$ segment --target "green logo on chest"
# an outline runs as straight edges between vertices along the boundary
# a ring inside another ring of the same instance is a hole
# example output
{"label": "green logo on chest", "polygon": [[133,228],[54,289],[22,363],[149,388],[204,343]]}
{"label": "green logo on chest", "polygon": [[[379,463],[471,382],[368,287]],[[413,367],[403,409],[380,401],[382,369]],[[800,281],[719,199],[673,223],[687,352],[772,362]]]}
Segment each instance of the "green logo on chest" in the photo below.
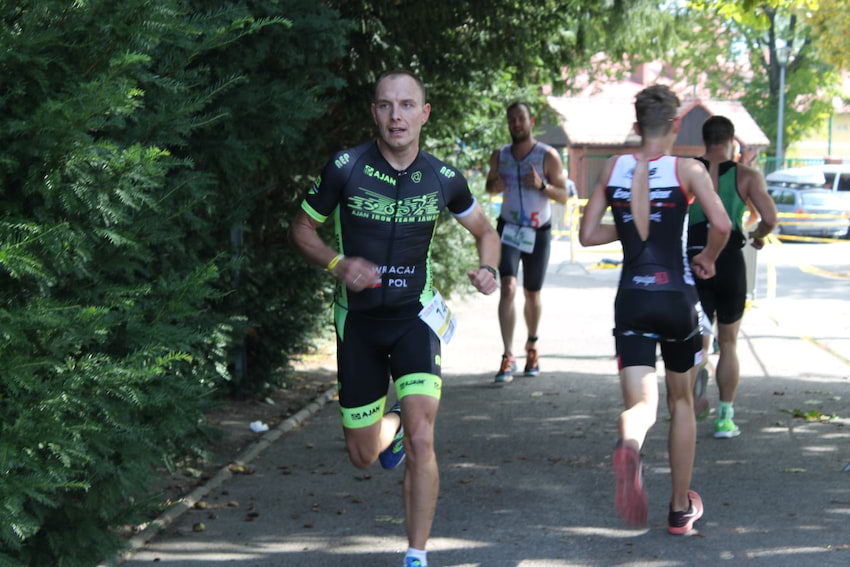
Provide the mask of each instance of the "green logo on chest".
{"label": "green logo on chest", "polygon": [[436,191],[431,193],[405,198],[400,201],[360,187],[362,194],[349,197],[348,204],[353,215],[383,222],[430,222],[435,220],[439,214],[438,195]]}
{"label": "green logo on chest", "polygon": [[393,186],[396,186],[397,182],[396,178],[381,172],[369,165],[364,165],[364,172],[367,176],[375,178],[380,180]]}

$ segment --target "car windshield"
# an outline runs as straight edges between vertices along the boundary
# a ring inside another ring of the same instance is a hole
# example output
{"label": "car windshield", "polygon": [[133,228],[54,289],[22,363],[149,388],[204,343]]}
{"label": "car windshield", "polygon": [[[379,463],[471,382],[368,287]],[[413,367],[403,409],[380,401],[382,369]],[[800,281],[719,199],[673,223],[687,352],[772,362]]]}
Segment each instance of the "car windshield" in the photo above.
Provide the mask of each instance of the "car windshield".
{"label": "car windshield", "polygon": [[831,207],[840,208],[841,204],[840,198],[832,193],[804,193],[802,195],[802,201],[804,206],[811,207]]}

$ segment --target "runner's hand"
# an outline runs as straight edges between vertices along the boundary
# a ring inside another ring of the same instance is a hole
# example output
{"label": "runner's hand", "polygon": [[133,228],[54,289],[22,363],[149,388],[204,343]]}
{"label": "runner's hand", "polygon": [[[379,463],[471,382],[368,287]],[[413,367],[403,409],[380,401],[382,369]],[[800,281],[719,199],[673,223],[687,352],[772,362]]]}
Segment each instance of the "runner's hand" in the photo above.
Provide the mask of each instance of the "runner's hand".
{"label": "runner's hand", "polygon": [[333,271],[334,275],[348,287],[352,292],[358,292],[364,289],[371,287],[380,280],[376,265],[361,257],[345,257],[336,265]]}
{"label": "runner's hand", "polygon": [[543,180],[538,173],[534,167],[531,167],[529,172],[524,178],[524,185],[529,188],[539,189],[542,184]]}
{"label": "runner's hand", "polygon": [[497,290],[499,286],[498,282],[492,273],[487,269],[482,267],[477,270],[471,270],[468,272],[468,276],[473,286],[480,292],[486,295],[490,294]]}
{"label": "runner's hand", "polygon": [[757,250],[761,250],[764,246],[765,242],[765,237],[759,237],[755,236],[755,231],[751,231],[749,235],[751,239],[751,246]]}
{"label": "runner's hand", "polygon": [[715,276],[715,263],[704,255],[702,252],[692,258],[691,263],[691,268],[694,274],[702,280],[709,279]]}

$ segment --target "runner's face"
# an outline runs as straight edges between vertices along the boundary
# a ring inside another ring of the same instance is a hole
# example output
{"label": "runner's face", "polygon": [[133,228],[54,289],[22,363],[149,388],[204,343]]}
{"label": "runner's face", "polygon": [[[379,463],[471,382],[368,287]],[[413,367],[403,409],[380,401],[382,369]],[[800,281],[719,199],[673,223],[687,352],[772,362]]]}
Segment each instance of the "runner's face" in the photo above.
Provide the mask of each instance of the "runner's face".
{"label": "runner's face", "polygon": [[430,114],[430,104],[424,103],[422,92],[414,79],[406,75],[398,75],[384,78],[379,84],[376,90],[376,100],[371,107],[373,119],[378,128],[380,140],[392,150],[401,151],[411,148],[417,149],[422,126],[426,123]]}
{"label": "runner's face", "polygon": [[514,143],[522,142],[528,139],[531,135],[532,129],[534,125],[534,121],[529,115],[527,109],[521,105],[510,111],[507,118],[509,131],[512,139]]}

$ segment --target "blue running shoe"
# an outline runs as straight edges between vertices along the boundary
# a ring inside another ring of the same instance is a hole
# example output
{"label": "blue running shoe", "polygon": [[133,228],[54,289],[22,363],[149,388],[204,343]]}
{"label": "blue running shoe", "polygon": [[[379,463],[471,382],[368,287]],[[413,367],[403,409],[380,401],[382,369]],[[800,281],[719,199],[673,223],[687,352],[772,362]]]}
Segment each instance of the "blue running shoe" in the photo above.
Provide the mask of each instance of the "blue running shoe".
{"label": "blue running shoe", "polygon": [[412,557],[405,557],[405,567],[426,567],[426,565],[420,560],[416,558]]}
{"label": "blue running shoe", "polygon": [[515,358],[511,356],[503,355],[502,356],[500,368],[495,377],[495,383],[510,383],[513,379],[513,375],[517,368]]}
{"label": "blue running shoe", "polygon": [[[400,425],[395,436],[390,444],[385,450],[380,453],[379,458],[382,467],[387,470],[394,469],[400,465],[404,460],[406,456],[403,443],[404,433],[403,425]],[[396,402],[389,412],[394,412],[401,415],[400,403]]]}

